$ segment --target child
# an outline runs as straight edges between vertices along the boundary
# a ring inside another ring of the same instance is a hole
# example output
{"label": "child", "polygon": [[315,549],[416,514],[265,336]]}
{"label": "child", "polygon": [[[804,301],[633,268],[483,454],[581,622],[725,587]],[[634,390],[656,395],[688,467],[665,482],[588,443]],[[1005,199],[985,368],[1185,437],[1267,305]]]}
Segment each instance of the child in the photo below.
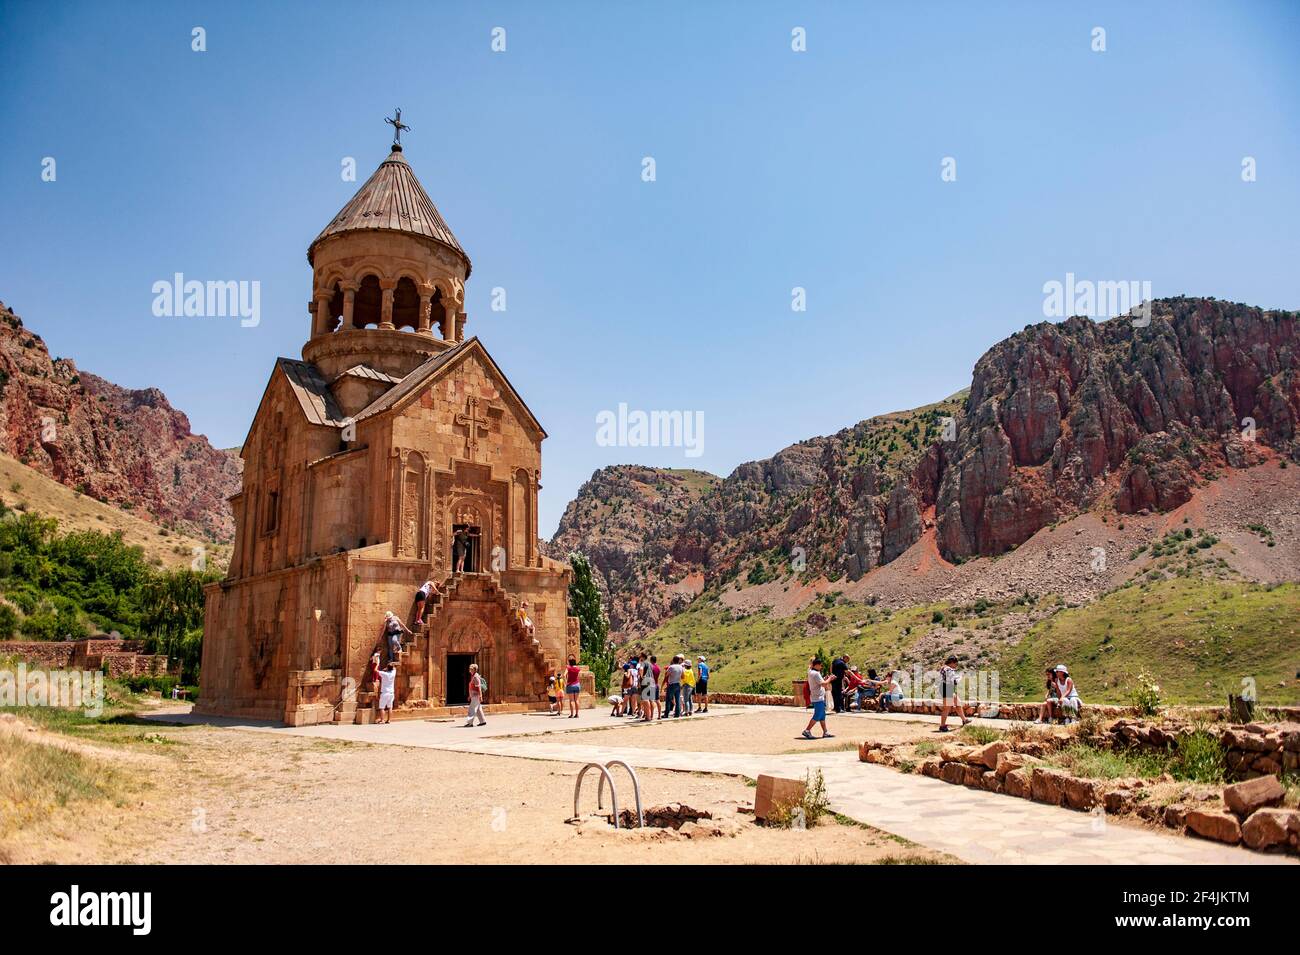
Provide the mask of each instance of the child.
{"label": "child", "polygon": [[960,715],[963,727],[971,721],[965,716],[964,708],[960,699],[957,695],[957,683],[959,675],[955,667],[959,659],[954,655],[950,655],[940,671],[942,698],[941,720],[938,732],[948,732],[947,721],[951,706]]}
{"label": "child", "polygon": [[1059,698],[1055,676],[1055,669],[1048,667],[1046,671],[1046,697],[1040,708],[1039,723],[1049,723],[1056,717],[1056,709]]}
{"label": "child", "polygon": [[563,700],[562,697],[562,689],[560,685],[560,679],[557,673],[553,672],[548,675],[547,682],[548,712],[552,712],[556,715],[560,715],[562,711]]}
{"label": "child", "polygon": [[391,723],[391,714],[394,702],[396,669],[394,662],[390,659],[378,673],[380,686],[379,700],[378,704],[379,714],[378,723]]}
{"label": "child", "polygon": [[815,723],[820,723],[822,731],[821,738],[834,738],[828,731],[826,721],[826,712],[825,685],[836,680],[836,676],[825,677],[822,673],[822,662],[814,657],[810,662],[807,678],[810,698],[813,709],[813,714],[802,734],[804,739],[814,739],[811,731]]}

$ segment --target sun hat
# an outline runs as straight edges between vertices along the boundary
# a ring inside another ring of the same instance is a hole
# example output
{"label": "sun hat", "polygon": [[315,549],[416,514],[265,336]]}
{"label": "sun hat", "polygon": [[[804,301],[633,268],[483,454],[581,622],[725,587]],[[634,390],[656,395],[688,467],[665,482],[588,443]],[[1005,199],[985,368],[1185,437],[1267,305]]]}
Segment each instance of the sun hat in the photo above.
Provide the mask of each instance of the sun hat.
{"label": "sun hat", "polygon": [[1054,667],[1054,670],[1060,672],[1068,674],[1068,670],[1066,666],[1062,664],[1059,664]]}

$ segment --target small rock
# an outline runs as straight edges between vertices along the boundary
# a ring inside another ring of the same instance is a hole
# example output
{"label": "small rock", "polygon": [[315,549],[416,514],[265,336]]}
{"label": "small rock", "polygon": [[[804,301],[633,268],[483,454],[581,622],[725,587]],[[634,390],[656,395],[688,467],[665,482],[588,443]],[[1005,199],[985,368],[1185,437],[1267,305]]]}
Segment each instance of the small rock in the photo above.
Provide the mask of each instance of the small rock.
{"label": "small rock", "polygon": [[1230,813],[1220,810],[1205,810],[1197,809],[1186,812],[1184,820],[1188,829],[1203,837],[1234,845],[1242,840],[1242,830],[1237,818]]}
{"label": "small rock", "polygon": [[1246,845],[1253,849],[1262,849],[1287,844],[1290,832],[1300,831],[1300,811],[1275,808],[1261,808],[1252,814],[1241,827],[1242,838]]}
{"label": "small rock", "polygon": [[1231,811],[1244,819],[1262,807],[1279,804],[1285,796],[1285,789],[1276,777],[1268,775],[1226,787],[1223,792],[1224,802]]}

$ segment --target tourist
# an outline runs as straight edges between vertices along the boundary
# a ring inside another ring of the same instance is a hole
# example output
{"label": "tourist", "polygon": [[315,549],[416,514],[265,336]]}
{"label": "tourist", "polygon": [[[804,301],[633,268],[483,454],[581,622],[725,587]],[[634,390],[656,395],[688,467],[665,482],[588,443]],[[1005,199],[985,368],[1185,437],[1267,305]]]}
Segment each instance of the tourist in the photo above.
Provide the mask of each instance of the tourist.
{"label": "tourist", "polygon": [[381,665],[381,653],[377,649],[371,656],[369,666],[369,682],[372,690],[376,690],[379,686],[380,680],[379,676]]}
{"label": "tourist", "polygon": [[955,667],[959,659],[954,655],[950,655],[940,670],[942,699],[941,720],[938,732],[948,732],[947,720],[951,708],[961,717],[963,727],[971,722],[966,716],[962,702],[957,694],[957,686],[959,674]]}
{"label": "tourist", "polygon": [[858,692],[858,705],[861,712],[869,708],[876,710],[881,709],[881,696],[884,685],[879,678],[876,669],[869,668],[864,685]]}
{"label": "tourist", "polygon": [[528,611],[529,605],[528,600],[523,600],[517,612],[517,617],[521,626],[524,628],[530,638],[534,636],[534,624]]}
{"label": "tourist", "polygon": [[683,667],[682,686],[682,706],[686,717],[693,715],[693,700],[696,683],[696,675],[689,658],[683,655],[682,662]]}
{"label": "tourist", "polygon": [[901,710],[903,672],[891,668],[887,679],[882,682],[883,694],[881,700],[881,710],[893,712]]}
{"label": "tourist", "polygon": [[659,682],[661,675],[661,669],[657,663],[657,656],[650,654],[649,661],[649,667],[652,676],[651,683],[652,719],[656,719],[660,716],[661,702],[661,696],[659,690]]}
{"label": "tourist", "polygon": [[378,723],[391,723],[391,713],[394,705],[396,672],[394,662],[390,659],[378,673],[379,679]]}
{"label": "tourist", "polygon": [[1047,667],[1046,672],[1045,689],[1046,693],[1044,701],[1040,707],[1039,723],[1049,723],[1056,719],[1059,696],[1056,680],[1056,672],[1054,667]]}
{"label": "tourist", "polygon": [[640,684],[640,721],[649,722],[653,719],[654,701],[656,686],[656,679],[649,656],[644,650],[640,655],[638,664]]}
{"label": "tourist", "polygon": [[708,685],[710,670],[705,656],[700,655],[697,659],[697,680],[695,694],[701,705],[701,713],[707,713],[709,701],[708,696]]}
{"label": "tourist", "polygon": [[416,591],[415,603],[414,625],[418,628],[423,622],[425,609],[428,601],[435,594],[441,594],[440,587],[430,578]]}
{"label": "tourist", "polygon": [[631,661],[627,661],[621,666],[622,673],[621,682],[622,704],[620,710],[620,715],[629,716],[633,706],[633,699],[636,692],[634,675],[635,669],[634,665]]}
{"label": "tourist", "polygon": [[681,706],[682,702],[681,684],[683,672],[682,657],[678,655],[672,658],[671,663],[664,669],[664,702],[662,714],[659,719],[667,719],[670,714],[675,718],[679,718],[682,714]]}
{"label": "tourist", "polygon": [[821,738],[832,738],[833,734],[828,733],[826,714],[825,683],[830,682],[835,682],[837,678],[833,675],[827,677],[822,675],[822,662],[814,657],[810,662],[807,677],[810,698],[813,709],[813,714],[802,734],[803,739],[814,739],[811,731],[815,723],[820,723],[822,731]]}
{"label": "tourist", "polygon": [[834,712],[841,713],[847,710],[844,697],[845,675],[849,666],[849,654],[844,654],[832,661],[831,672],[835,679],[832,683],[831,689],[834,706]]}
{"label": "tourist", "polygon": [[622,695],[610,693],[606,700],[611,706],[610,716],[615,717],[620,715],[624,698]]}
{"label": "tourist", "polygon": [[459,574],[464,572],[465,563],[469,548],[468,537],[464,530],[457,530],[454,535],[453,544],[454,573]]}
{"label": "tourist", "polygon": [[850,667],[842,674],[841,678],[844,682],[841,692],[844,702],[844,712],[850,712],[856,700],[859,704],[859,709],[862,709],[860,699],[861,693],[867,686],[865,679],[861,676],[857,667]]}
{"label": "tourist", "polygon": [[402,650],[402,634],[414,635],[391,610],[385,612],[384,635],[384,645],[386,653],[386,660],[395,663],[399,661]]}
{"label": "tourist", "polygon": [[579,718],[579,696],[581,691],[580,670],[575,657],[570,655],[565,673],[565,691],[569,704],[569,718]]}
{"label": "tourist", "polygon": [[1064,664],[1058,664],[1055,668],[1058,701],[1057,705],[1059,714],[1067,725],[1077,721],[1081,708],[1081,702],[1074,683]]}
{"label": "tourist", "polygon": [[560,675],[552,670],[548,675],[546,683],[548,703],[548,714],[561,715],[563,706],[563,693]]}
{"label": "tourist", "polygon": [[630,718],[639,718],[643,713],[643,708],[641,702],[641,682],[642,670],[640,658],[634,655],[629,662],[629,698],[624,714]]}
{"label": "tourist", "polygon": [[476,717],[478,726],[486,725],[486,721],[483,711],[482,697],[485,687],[485,681],[479,676],[477,663],[470,663],[469,670],[468,697],[469,701],[468,720],[464,726],[468,727],[475,726]]}

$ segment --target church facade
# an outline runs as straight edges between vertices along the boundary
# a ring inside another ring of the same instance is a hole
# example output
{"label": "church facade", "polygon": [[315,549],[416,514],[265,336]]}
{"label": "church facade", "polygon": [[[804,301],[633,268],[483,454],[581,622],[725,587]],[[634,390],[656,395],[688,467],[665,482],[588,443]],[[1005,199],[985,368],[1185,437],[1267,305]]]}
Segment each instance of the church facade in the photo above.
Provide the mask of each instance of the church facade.
{"label": "church facade", "polygon": [[[470,662],[486,677],[488,711],[544,707],[546,677],[578,652],[578,622],[566,614],[570,568],[538,552],[537,507],[544,430],[477,337],[465,338],[464,286],[472,267],[468,258],[394,142],[392,152],[307,249],[314,282],[309,338],[299,360],[278,358],[241,452],[244,463],[242,491],[231,499],[237,530],[228,576],[208,586],[198,712],[303,723],[367,721],[371,715],[370,656],[380,646],[385,612],[392,610],[410,629],[399,658],[395,718],[440,715],[465,702]],[[422,621],[413,619],[415,591],[429,578],[440,584]],[[584,703],[590,703],[592,677],[583,671]]]}

